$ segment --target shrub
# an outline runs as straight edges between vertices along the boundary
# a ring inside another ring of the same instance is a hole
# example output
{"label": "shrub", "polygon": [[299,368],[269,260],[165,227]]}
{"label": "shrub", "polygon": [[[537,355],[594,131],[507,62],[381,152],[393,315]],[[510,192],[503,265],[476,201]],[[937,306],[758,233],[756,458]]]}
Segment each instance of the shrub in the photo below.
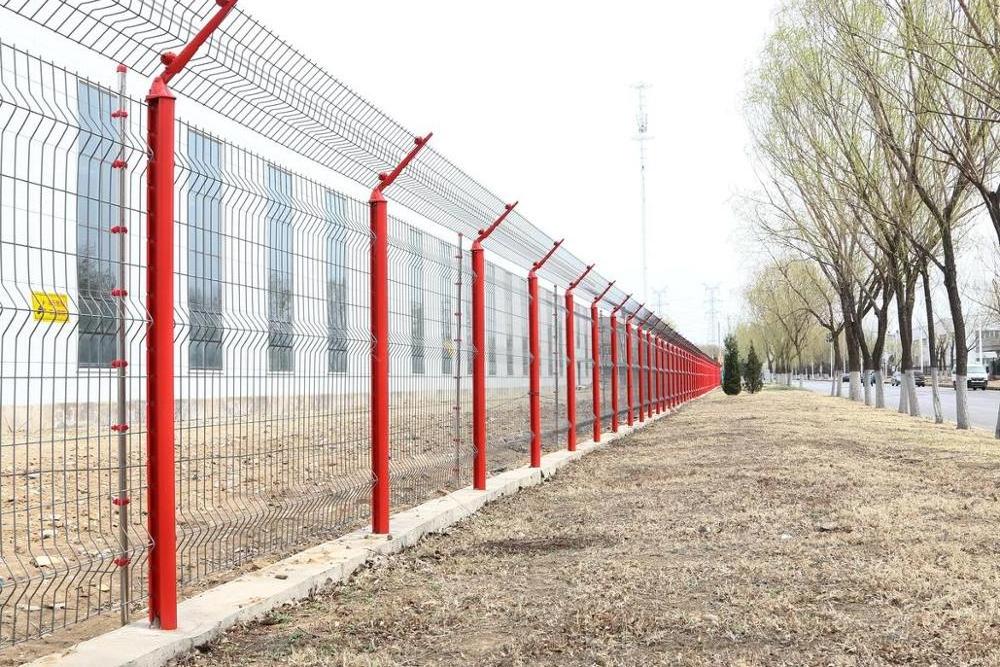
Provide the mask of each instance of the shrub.
{"label": "shrub", "polygon": [[744,385],[747,391],[751,393],[757,393],[763,388],[762,368],[762,364],[751,342],[744,368]]}
{"label": "shrub", "polygon": [[738,346],[734,337],[731,335],[726,337],[724,343],[723,386],[724,392],[728,395],[736,395],[740,393],[741,389],[741,375],[740,370]]}

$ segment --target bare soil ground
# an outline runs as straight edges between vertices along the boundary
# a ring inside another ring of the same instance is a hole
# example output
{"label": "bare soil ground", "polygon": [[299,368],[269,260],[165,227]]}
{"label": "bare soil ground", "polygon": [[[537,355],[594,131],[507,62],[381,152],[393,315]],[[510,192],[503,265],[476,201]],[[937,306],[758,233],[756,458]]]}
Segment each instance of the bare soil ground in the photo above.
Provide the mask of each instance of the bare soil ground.
{"label": "bare soil ground", "polygon": [[233,632],[178,662],[186,666],[216,665],[619,664],[853,665],[858,664],[1000,664],[1000,563],[1000,460],[995,442],[983,433],[963,432],[801,391],[788,390],[731,398],[713,394],[655,425],[569,467],[553,481],[492,506],[452,530],[360,573],[347,583]]}

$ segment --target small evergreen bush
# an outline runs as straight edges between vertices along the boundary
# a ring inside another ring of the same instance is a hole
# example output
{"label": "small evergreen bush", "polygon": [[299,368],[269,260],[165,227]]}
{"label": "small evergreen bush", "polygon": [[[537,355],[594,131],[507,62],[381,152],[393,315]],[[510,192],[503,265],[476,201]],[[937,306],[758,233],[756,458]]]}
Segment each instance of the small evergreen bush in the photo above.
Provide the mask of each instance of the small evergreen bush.
{"label": "small evergreen bush", "polygon": [[744,386],[748,392],[752,394],[760,391],[763,387],[762,368],[762,363],[751,342],[744,368]]}
{"label": "small evergreen bush", "polygon": [[736,339],[732,335],[728,335],[724,342],[723,383],[724,392],[728,395],[736,395],[740,393],[741,389],[741,378],[738,347]]}

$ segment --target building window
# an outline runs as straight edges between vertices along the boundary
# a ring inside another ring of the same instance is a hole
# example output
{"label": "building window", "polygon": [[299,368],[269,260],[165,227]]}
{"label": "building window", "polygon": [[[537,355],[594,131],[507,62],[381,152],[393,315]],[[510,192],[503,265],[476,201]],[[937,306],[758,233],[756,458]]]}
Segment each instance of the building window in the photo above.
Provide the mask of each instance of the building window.
{"label": "building window", "polygon": [[187,152],[193,170],[187,198],[188,248],[188,300],[191,322],[188,361],[191,369],[221,370],[223,366],[223,316],[221,250],[222,243],[221,222],[221,146],[218,141],[191,129],[188,133]]}
{"label": "building window", "polygon": [[413,374],[421,375],[425,373],[424,307],[423,272],[423,241],[421,232],[411,226],[408,230],[409,242],[413,256],[410,263],[411,274],[410,279],[411,352],[411,370]]}
{"label": "building window", "polygon": [[267,222],[268,326],[268,370],[272,372],[290,372],[294,370],[293,327],[294,328],[293,240],[291,199],[292,195],[292,179],[291,174],[269,164],[266,169],[269,203],[266,218]]}
{"label": "building window", "polygon": [[441,373],[450,376],[453,372],[453,361],[455,349],[451,334],[452,318],[452,280],[451,263],[453,259],[451,255],[451,246],[442,240],[439,244],[439,258],[441,263],[440,274],[440,315],[441,337]]}
{"label": "building window", "polygon": [[486,306],[487,328],[487,358],[488,374],[494,377],[497,373],[496,342],[496,325],[497,321],[496,304],[496,272],[495,267],[491,264],[487,264],[486,271]]}
{"label": "building window", "polygon": [[347,258],[345,234],[347,214],[347,202],[345,196],[328,190],[325,195],[327,219],[329,223],[326,253],[326,262],[327,337],[328,373],[347,373],[347,358]]}
{"label": "building window", "polygon": [[116,332],[116,305],[111,293],[117,282],[119,257],[117,236],[109,232],[119,221],[117,172],[111,167],[119,152],[117,123],[111,116],[116,98],[111,93],[81,81],[78,85],[78,109],[81,131],[77,140],[78,158],[77,185],[77,279],[79,302],[78,363],[80,367],[108,367],[117,355]]}

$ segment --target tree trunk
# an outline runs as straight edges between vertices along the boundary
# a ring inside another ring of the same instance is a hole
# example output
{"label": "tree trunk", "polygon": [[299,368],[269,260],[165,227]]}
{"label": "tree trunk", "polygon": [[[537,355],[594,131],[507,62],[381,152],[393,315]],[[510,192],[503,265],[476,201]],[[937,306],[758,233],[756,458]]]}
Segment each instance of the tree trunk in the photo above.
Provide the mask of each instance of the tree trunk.
{"label": "tree trunk", "polygon": [[921,274],[927,323],[927,340],[929,351],[929,355],[932,389],[932,400],[935,423],[943,423],[943,413],[940,400],[937,345],[935,327],[926,260],[921,267]]}
{"label": "tree trunk", "polygon": [[847,344],[849,377],[849,398],[853,401],[861,401],[860,377],[861,363],[860,347],[856,339],[852,323],[849,321],[845,323],[845,336]]}
{"label": "tree trunk", "polygon": [[949,302],[949,306],[954,328],[956,416],[957,428],[965,430],[970,428],[968,412],[967,375],[968,352],[965,322],[958,282],[956,261],[951,234],[950,225],[938,225],[942,233],[941,243],[944,256],[944,282]]}
{"label": "tree trunk", "polygon": [[834,366],[831,370],[831,376],[833,380],[833,386],[834,396],[838,397],[842,397],[842,375],[843,361],[838,334],[832,337],[834,353]]}

